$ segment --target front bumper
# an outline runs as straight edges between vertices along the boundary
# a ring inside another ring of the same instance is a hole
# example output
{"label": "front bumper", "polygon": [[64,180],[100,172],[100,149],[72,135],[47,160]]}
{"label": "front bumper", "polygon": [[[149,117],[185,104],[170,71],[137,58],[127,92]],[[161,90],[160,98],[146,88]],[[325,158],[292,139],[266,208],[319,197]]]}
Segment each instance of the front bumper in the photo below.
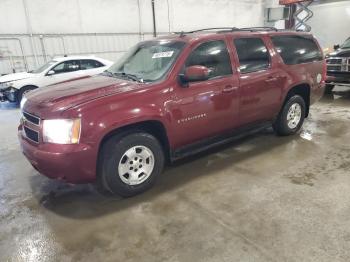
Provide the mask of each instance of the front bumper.
{"label": "front bumper", "polygon": [[13,102],[17,102],[17,96],[18,90],[16,90],[12,88],[6,88],[8,89],[4,89],[0,90],[0,102],[4,102],[6,101]]}
{"label": "front bumper", "polygon": [[62,180],[66,182],[76,184],[93,182],[96,177],[96,169],[97,151],[88,145],[82,144],[66,145],[62,145],[46,143],[41,143],[37,144],[27,139],[23,134],[21,124],[18,129],[18,136],[22,151],[25,156],[36,170],[40,173],[50,178],[55,179]]}

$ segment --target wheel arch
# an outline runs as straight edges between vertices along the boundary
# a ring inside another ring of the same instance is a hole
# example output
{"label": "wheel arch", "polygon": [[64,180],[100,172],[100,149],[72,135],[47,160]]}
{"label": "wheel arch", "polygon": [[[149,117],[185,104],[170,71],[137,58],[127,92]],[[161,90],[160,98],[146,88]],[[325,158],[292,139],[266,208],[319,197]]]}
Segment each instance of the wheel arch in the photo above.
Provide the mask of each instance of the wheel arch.
{"label": "wheel arch", "polygon": [[28,84],[24,85],[21,87],[17,89],[20,90],[27,87],[33,87],[34,89],[39,88],[37,85],[31,84]]}
{"label": "wheel arch", "polygon": [[282,108],[288,100],[288,99],[294,95],[299,95],[304,99],[306,107],[305,110],[305,118],[307,118],[309,114],[310,102],[311,88],[309,84],[307,83],[301,83],[293,86],[289,89],[285,96],[285,98],[282,105]]}
{"label": "wheel arch", "polygon": [[166,160],[169,161],[170,159],[170,145],[167,133],[166,128],[162,122],[158,120],[145,120],[130,124],[124,125],[111,130],[103,136],[99,143],[98,152],[97,163],[100,161],[101,151],[104,144],[112,137],[116,135],[126,133],[129,131],[139,131],[148,133],[154,136],[160,142],[164,152]]}
{"label": "wheel arch", "polygon": [[23,90],[25,88],[29,88],[27,87],[34,89],[40,88],[36,85],[32,84],[26,84],[24,85],[19,88],[18,89],[17,93],[21,92],[21,90]]}

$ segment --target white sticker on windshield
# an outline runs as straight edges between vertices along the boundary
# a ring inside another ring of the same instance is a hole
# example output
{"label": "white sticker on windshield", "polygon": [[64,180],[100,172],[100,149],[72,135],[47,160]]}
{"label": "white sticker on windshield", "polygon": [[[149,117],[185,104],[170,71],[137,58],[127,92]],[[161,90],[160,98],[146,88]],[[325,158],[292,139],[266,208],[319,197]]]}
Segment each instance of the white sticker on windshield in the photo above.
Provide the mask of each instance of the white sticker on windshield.
{"label": "white sticker on windshield", "polygon": [[156,58],[171,57],[172,57],[172,56],[174,52],[175,51],[166,51],[168,52],[164,52],[154,53],[152,57],[153,59]]}

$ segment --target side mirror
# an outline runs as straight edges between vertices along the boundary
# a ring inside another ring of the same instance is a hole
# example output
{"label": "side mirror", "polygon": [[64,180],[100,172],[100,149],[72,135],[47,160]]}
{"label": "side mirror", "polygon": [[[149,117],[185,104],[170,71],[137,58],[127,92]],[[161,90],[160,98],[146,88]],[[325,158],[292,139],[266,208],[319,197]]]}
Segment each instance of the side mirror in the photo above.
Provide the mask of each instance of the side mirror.
{"label": "side mirror", "polygon": [[338,44],[336,45],[334,45],[334,50],[338,50],[340,47],[340,45]]}
{"label": "side mirror", "polygon": [[207,67],[199,65],[195,65],[186,68],[184,73],[181,77],[183,82],[187,82],[202,81],[206,80],[209,78],[209,74],[210,70]]}
{"label": "side mirror", "polygon": [[51,71],[48,71],[47,75],[49,76],[55,74],[55,71],[53,70],[49,70]]}

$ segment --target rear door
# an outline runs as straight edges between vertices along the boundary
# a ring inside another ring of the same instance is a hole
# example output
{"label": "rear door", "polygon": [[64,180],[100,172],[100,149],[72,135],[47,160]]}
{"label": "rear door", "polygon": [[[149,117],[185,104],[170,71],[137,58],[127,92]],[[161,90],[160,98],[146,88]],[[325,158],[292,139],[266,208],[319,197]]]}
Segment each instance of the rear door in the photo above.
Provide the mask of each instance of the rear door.
{"label": "rear door", "polygon": [[96,60],[92,59],[82,59],[80,63],[80,70],[81,70],[83,75],[95,75],[100,73],[104,71],[105,70],[104,65],[100,62]]}
{"label": "rear door", "polygon": [[279,84],[280,79],[279,78],[278,72],[274,67],[272,56],[272,54],[267,47],[266,41],[263,37],[253,36],[251,37],[234,37],[233,42],[239,64],[238,66],[240,87],[240,99],[239,106],[240,125],[244,125],[248,124],[272,119],[278,110],[282,92],[282,88]]}

